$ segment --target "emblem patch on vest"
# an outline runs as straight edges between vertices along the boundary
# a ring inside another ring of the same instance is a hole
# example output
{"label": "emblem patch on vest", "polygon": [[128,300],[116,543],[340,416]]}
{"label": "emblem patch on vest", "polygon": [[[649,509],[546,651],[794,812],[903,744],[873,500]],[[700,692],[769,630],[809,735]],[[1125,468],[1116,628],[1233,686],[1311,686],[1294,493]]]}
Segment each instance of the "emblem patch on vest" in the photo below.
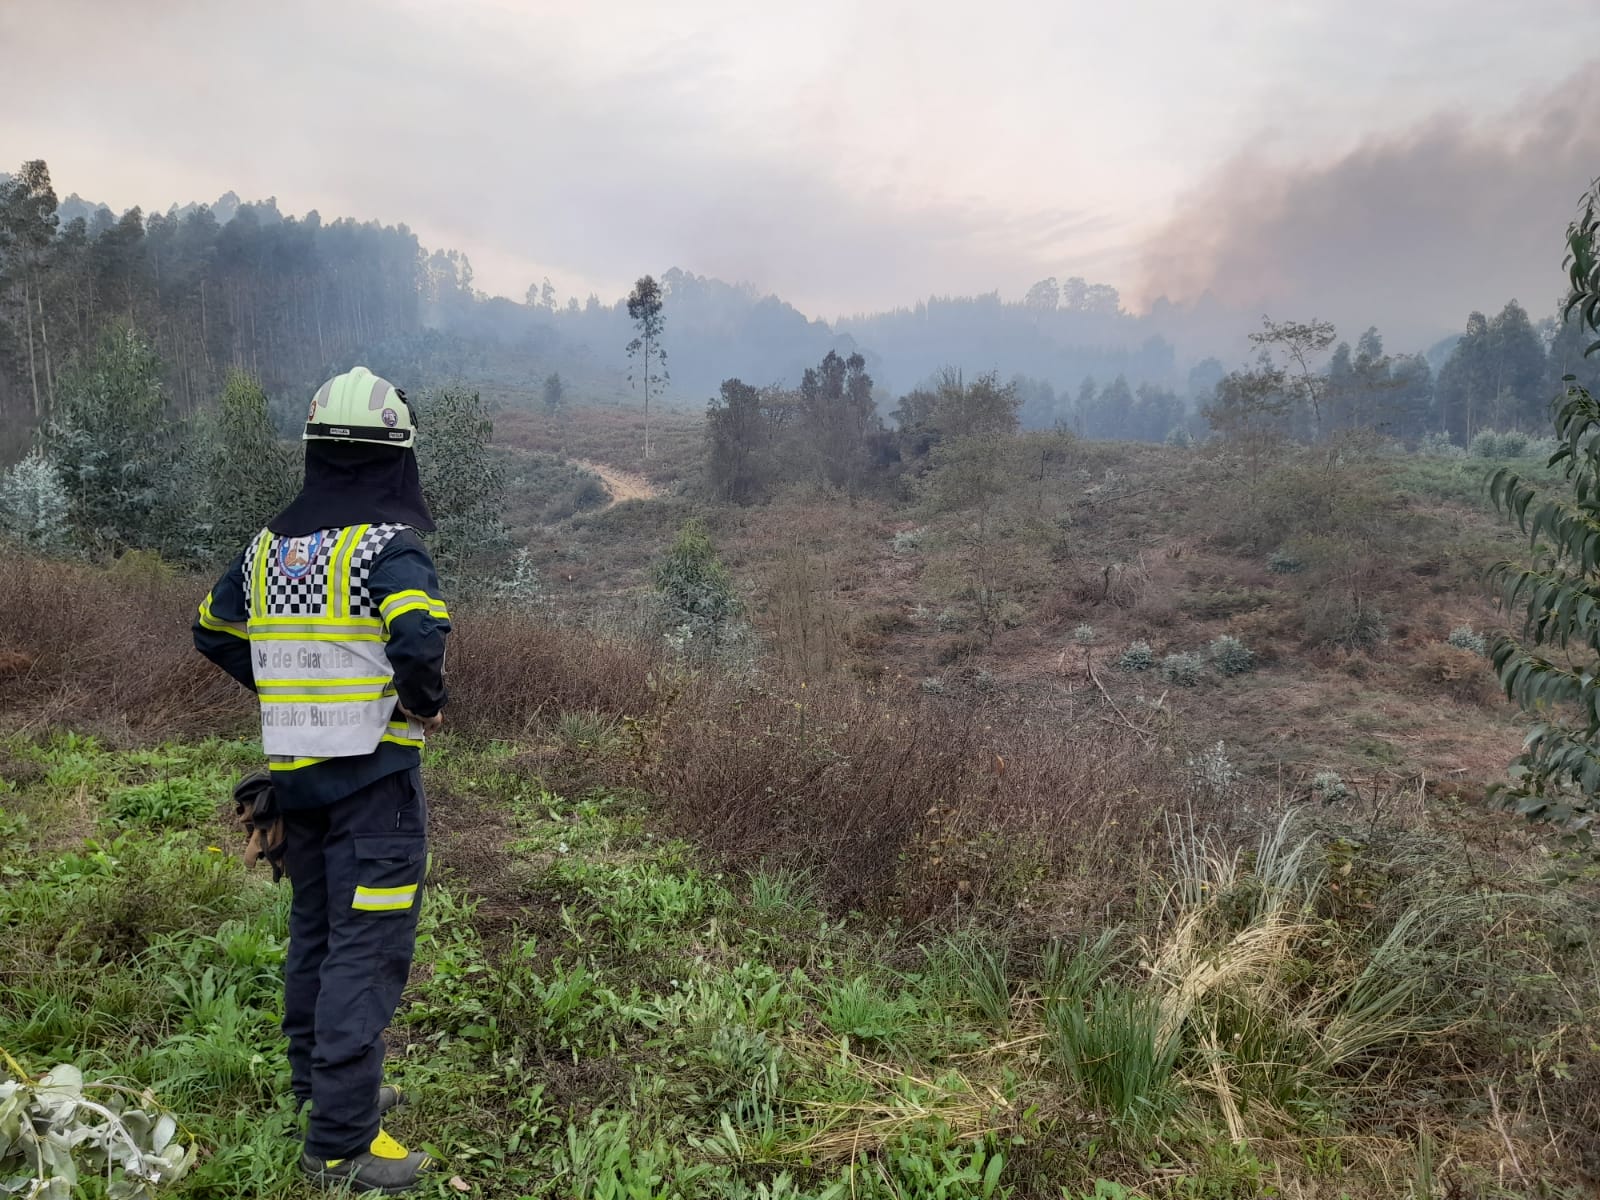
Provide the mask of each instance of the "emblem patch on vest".
{"label": "emblem patch on vest", "polygon": [[277,564],[279,572],[290,579],[301,579],[305,577],[318,557],[324,541],[324,531],[319,531],[307,537],[281,538],[278,543]]}

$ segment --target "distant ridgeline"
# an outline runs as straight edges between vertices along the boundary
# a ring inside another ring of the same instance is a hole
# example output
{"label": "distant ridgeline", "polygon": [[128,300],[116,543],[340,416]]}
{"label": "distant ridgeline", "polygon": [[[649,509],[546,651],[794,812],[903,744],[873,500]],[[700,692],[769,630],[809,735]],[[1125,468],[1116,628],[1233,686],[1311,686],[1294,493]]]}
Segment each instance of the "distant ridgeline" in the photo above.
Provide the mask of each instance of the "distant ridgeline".
{"label": "distant ridgeline", "polygon": [[[210,405],[229,369],[240,366],[258,376],[275,398],[280,418],[291,418],[289,399],[357,358],[414,386],[450,379],[533,391],[551,370],[577,384],[574,398],[628,399],[624,347],[633,334],[623,301],[559,299],[547,282],[530,288],[525,304],[477,292],[466,255],[424,248],[408,227],[282,215],[274,199],[246,204],[232,191],[210,205],[174,206],[164,213],[123,212],[72,195],[58,201],[44,163],[28,163],[18,175],[0,177],[0,415],[25,419],[47,416],[59,372],[113,323],[130,323],[148,338],[163,360],[171,402],[183,413]],[[908,309],[826,323],[756,290],[672,269],[663,274],[671,403],[702,406],[728,377],[789,386],[830,351],[863,353],[883,392],[881,407],[949,365],[973,374],[997,369],[1075,386],[1086,376],[1169,383],[1177,373],[1173,349],[1140,319],[1119,311],[1115,290],[1071,280],[1047,312],[1035,288],[1025,303],[1002,303],[997,295],[932,299]]]}
{"label": "distant ridgeline", "polygon": [[[58,203],[44,162],[29,162],[14,176],[0,175],[0,420],[12,432],[46,418],[62,371],[114,324],[132,324],[161,356],[169,402],[179,416],[212,406],[229,369],[240,367],[262,380],[284,429],[316,381],[359,360],[413,389],[455,380],[531,399],[551,372],[561,374],[570,401],[632,400],[624,348],[634,333],[623,302],[558,297],[548,280],[530,287],[523,303],[478,292],[465,254],[424,248],[408,227],[282,215],[274,199],[246,204],[230,191],[214,204],[121,214],[73,195]],[[828,353],[863,356],[881,415],[948,367],[973,378],[992,371],[1016,383],[1023,428],[1065,427],[1089,437],[1159,440],[1181,427],[1204,431],[1197,414],[1228,376],[1210,348],[1230,345],[1226,358],[1245,352],[1239,318],[1208,299],[1187,310],[1160,301],[1147,316],[1127,313],[1115,289],[1076,278],[1040,280],[1017,302],[999,296],[935,297],[907,309],[813,321],[779,298],[673,268],[662,275],[670,404],[701,407],[729,380],[792,387]],[[1376,330],[1322,355],[1330,391],[1360,422],[1410,440],[1441,429],[1462,442],[1478,427],[1537,426],[1564,370],[1600,371],[1578,359],[1576,333],[1510,305],[1494,318],[1472,314],[1463,337],[1441,343],[1424,356],[1389,356]],[[0,454],[17,452],[15,437],[0,440]]]}

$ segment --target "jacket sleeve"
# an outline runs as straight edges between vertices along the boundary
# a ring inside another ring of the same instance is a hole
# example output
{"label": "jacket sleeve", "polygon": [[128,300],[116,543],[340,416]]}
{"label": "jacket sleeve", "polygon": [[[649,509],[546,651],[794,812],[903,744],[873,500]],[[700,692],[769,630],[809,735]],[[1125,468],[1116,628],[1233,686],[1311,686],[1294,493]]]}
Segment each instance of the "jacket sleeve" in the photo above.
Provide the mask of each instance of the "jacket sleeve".
{"label": "jacket sleeve", "polygon": [[395,684],[401,705],[417,718],[430,718],[439,712],[447,701],[444,674],[446,639],[451,627],[449,613],[440,595],[440,585],[431,558],[416,533],[408,530],[395,534],[371,567],[368,587],[382,619],[388,639],[387,654],[395,673]]}
{"label": "jacket sleeve", "polygon": [[249,690],[256,691],[251,661],[251,650],[247,632],[248,615],[243,552],[234,561],[201,603],[193,627],[193,641],[198,651]]}

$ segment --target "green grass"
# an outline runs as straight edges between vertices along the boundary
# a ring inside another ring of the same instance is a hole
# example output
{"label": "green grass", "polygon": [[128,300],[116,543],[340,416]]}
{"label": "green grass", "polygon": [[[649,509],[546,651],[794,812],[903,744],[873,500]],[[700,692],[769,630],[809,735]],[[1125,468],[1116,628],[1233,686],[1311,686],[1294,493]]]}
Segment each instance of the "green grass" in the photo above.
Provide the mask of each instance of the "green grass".
{"label": "green grass", "polygon": [[[430,770],[446,822],[464,797],[504,807],[514,826],[503,850],[530,905],[511,910],[445,859],[425,900],[415,973],[394,1026],[388,1072],[414,1099],[394,1120],[395,1135],[443,1159],[435,1195],[456,1175],[480,1195],[541,1198],[740,1197],[776,1200],[1171,1197],[1204,1200],[1271,1195],[1287,1176],[1311,1194],[1385,1195],[1383,1180],[1441,1174],[1477,1141],[1442,1146],[1452,1112],[1475,1108],[1435,1032],[1460,1049],[1507,1043],[1504,1089],[1531,1070],[1552,1087],[1555,1064],[1580,1077],[1588,1060],[1564,1030],[1582,1028],[1583,983],[1561,963],[1585,959],[1588,911],[1572,896],[1536,903],[1451,873],[1436,843],[1369,830],[1360,840],[1287,827],[1238,850],[1179,831],[1170,875],[1152,879],[1138,923],[1033,943],[986,918],[913,929],[866,915],[830,913],[811,876],[771,862],[744,876],[711,869],[689,845],[663,835],[642,799],[609,792],[566,797],[519,770],[516,747],[441,742]],[[0,796],[0,1046],[36,1074],[60,1060],[154,1093],[203,1152],[175,1195],[293,1197],[297,1129],[278,1026],[288,890],[241,866],[218,807],[234,774],[253,764],[249,745],[213,743],[124,752],[80,737],[0,743],[10,770]],[[1417,1097],[1432,1088],[1431,1144],[1420,1147],[1387,1122],[1385,1097]],[[604,732],[574,716],[557,733],[570,750]]]}
{"label": "green grass", "polygon": [[1532,483],[1552,483],[1561,477],[1548,467],[1544,457],[1533,457],[1511,460],[1490,460],[1470,457],[1447,459],[1407,455],[1393,460],[1389,475],[1395,489],[1402,494],[1492,511],[1487,492],[1487,481],[1494,471],[1503,466],[1511,467]]}

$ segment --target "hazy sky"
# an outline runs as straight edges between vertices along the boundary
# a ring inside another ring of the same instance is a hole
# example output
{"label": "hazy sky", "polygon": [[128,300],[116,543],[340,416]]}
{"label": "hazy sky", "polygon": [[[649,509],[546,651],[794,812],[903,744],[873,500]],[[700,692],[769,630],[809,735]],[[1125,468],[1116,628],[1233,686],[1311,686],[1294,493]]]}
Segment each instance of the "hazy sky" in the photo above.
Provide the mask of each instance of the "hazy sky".
{"label": "hazy sky", "polygon": [[1600,0],[1061,0],[562,3],[307,0],[241,5],[189,0],[0,0],[0,63],[11,97],[0,118],[0,164],[46,157],[61,193],[150,209],[235,190],[247,199],[275,195],[284,211],[408,222],[427,243],[469,252],[481,287],[520,297],[529,282],[548,274],[561,294],[617,296],[636,275],[675,266],[769,289],[820,316],[904,304],[933,292],[1023,291],[1035,278],[1078,274],[1118,285],[1132,302],[1215,290],[1242,307],[1402,325],[1456,327],[1468,307],[1498,305],[1513,293],[1543,313],[1559,287],[1560,230],[1582,185],[1600,170],[1600,123],[1576,119],[1581,85],[1590,115],[1600,95]]}

